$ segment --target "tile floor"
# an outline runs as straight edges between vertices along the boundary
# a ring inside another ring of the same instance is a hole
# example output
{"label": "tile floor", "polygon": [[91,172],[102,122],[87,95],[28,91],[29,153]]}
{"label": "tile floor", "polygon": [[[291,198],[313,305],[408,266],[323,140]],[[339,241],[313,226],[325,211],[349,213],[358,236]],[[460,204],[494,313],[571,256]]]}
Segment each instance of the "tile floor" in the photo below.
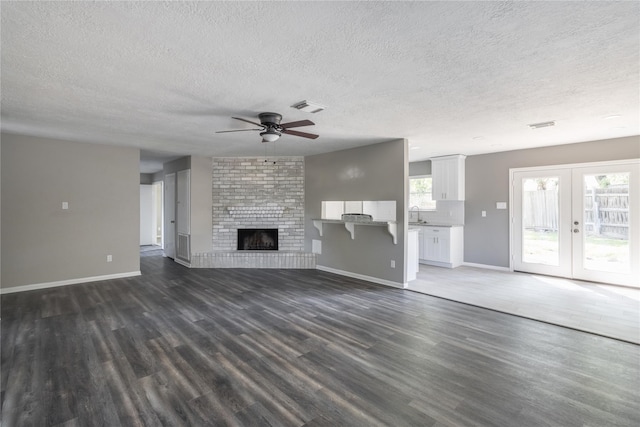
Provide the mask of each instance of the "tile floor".
{"label": "tile floor", "polygon": [[462,266],[455,269],[448,269],[424,265],[420,265],[420,270],[416,280],[409,283],[408,289],[430,295],[444,298],[477,306],[592,333],[633,343],[640,344],[640,289],[635,289],[590,282],[515,272],[509,272]]}

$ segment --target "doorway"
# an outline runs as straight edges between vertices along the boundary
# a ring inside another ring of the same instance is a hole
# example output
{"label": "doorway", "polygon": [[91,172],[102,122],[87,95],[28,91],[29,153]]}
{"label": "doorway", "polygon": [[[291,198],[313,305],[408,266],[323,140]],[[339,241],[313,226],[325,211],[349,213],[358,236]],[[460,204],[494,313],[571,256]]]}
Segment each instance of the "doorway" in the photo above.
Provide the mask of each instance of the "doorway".
{"label": "doorway", "polygon": [[512,249],[511,270],[629,286],[640,287],[639,271],[640,247],[640,187],[640,161],[627,161],[519,169],[511,169],[511,237]]}

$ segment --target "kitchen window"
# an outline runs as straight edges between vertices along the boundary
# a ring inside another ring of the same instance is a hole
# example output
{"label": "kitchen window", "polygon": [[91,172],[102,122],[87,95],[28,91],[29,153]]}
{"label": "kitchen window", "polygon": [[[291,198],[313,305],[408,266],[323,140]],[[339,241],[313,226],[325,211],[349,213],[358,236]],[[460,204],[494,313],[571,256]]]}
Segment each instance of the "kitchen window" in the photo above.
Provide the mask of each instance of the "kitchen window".
{"label": "kitchen window", "polygon": [[409,208],[416,206],[421,210],[436,210],[436,201],[432,199],[432,176],[415,176],[409,179],[410,183]]}

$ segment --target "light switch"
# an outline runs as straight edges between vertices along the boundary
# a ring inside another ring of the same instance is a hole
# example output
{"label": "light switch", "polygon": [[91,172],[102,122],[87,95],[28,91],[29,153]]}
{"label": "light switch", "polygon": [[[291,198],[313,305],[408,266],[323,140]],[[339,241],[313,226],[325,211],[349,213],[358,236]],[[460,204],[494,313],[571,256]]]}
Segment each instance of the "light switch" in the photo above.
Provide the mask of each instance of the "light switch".
{"label": "light switch", "polygon": [[481,213],[481,215],[482,217],[486,217],[486,211],[483,210]]}
{"label": "light switch", "polygon": [[69,205],[68,202],[62,202],[62,209],[65,210],[69,209]]}
{"label": "light switch", "polygon": [[507,202],[496,202],[496,209],[507,209]]}

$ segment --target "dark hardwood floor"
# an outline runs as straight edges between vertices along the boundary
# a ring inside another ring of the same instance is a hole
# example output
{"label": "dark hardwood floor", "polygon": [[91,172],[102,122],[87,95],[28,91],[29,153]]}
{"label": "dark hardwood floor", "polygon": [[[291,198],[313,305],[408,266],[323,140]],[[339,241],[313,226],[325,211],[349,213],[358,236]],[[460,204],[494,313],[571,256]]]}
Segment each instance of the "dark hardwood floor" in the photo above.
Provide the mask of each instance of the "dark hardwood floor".
{"label": "dark hardwood floor", "polygon": [[184,268],[159,256],[143,256],[143,276],[2,296],[1,400],[3,426],[215,426],[222,425],[253,426],[640,426],[640,346],[411,292],[389,288],[313,270],[217,270]]}

